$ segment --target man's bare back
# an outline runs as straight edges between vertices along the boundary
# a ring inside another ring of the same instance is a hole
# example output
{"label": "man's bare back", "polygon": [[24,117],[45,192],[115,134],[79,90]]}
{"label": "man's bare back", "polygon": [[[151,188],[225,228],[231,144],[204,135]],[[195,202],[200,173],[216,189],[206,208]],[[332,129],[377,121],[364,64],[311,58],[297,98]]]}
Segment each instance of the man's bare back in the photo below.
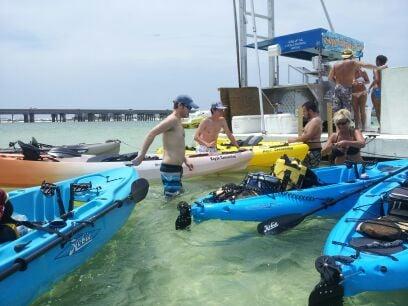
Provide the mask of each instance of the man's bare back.
{"label": "man's bare back", "polygon": [[332,67],[331,79],[335,81],[336,84],[340,84],[344,86],[351,87],[353,83],[355,74],[355,72],[358,66],[354,60],[346,60],[335,64],[333,68]]}

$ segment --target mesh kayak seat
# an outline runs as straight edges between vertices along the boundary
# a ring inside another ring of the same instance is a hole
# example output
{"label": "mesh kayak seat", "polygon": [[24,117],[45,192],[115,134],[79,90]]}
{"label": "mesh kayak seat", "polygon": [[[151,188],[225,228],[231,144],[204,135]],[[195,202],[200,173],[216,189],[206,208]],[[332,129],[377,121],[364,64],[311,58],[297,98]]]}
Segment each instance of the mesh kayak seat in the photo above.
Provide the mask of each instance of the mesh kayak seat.
{"label": "mesh kayak seat", "polygon": [[254,136],[252,137],[248,140],[248,141],[246,145],[249,146],[254,146],[259,145],[259,144],[263,139],[263,137],[261,136]]}
{"label": "mesh kayak seat", "polygon": [[18,141],[18,143],[22,151],[24,158],[24,160],[29,160],[34,161],[41,160],[41,153],[40,149],[30,144],[23,143],[22,141]]}
{"label": "mesh kayak seat", "polygon": [[390,205],[389,206],[389,215],[396,216],[407,220],[408,222],[408,188],[406,187],[398,187],[394,189],[393,189],[390,194],[389,194],[387,199]]}
{"label": "mesh kayak seat", "polygon": [[138,156],[138,152],[132,152],[134,153],[122,154],[111,154],[95,156],[89,159],[88,158],[88,162],[113,162],[126,161],[130,161]]}

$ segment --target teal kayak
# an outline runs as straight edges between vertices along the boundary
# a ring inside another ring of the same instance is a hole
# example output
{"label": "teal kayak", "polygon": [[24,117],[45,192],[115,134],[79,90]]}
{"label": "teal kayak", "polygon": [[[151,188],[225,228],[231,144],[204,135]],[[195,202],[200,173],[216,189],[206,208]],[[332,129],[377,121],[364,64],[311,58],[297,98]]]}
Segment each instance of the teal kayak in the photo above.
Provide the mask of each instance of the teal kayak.
{"label": "teal kayak", "polygon": [[[196,224],[211,219],[263,222],[269,218],[292,214],[303,214],[319,207],[329,200],[335,199],[364,187],[396,170],[408,165],[408,160],[395,160],[375,163],[369,166],[360,164],[323,167],[312,170],[318,183],[308,188],[294,189],[288,191],[267,193],[263,194],[252,190],[243,196],[235,196],[219,201],[219,193],[228,193],[228,190],[219,190],[197,200],[191,206],[186,203],[179,203],[180,214],[176,222],[176,228],[181,229],[186,228],[192,217]],[[359,193],[355,193],[343,199],[334,205],[318,211],[315,215],[324,216],[340,216],[350,209],[358,199]]]}
{"label": "teal kayak", "polygon": [[[104,246],[124,224],[135,207],[135,203],[141,201],[147,194],[149,185],[145,179],[139,177],[135,170],[130,167],[123,167],[99,173],[88,175],[54,184],[44,182],[42,186],[13,191],[9,193],[9,201],[2,201],[7,203],[7,207],[14,207],[11,216],[7,216],[7,224],[1,222],[0,265],[0,280],[3,290],[0,291],[0,305],[28,305],[38,296],[48,290],[54,283],[85,262]],[[12,228],[11,224],[17,225],[17,237],[5,237],[6,229]]]}
{"label": "teal kayak", "polygon": [[367,291],[386,291],[408,289],[408,246],[407,242],[408,216],[408,171],[404,171],[373,187],[361,195],[353,207],[338,222],[330,233],[324,246],[323,255],[317,259],[315,265],[321,276],[321,280],[312,292],[309,298],[309,305],[341,305],[343,298]]}

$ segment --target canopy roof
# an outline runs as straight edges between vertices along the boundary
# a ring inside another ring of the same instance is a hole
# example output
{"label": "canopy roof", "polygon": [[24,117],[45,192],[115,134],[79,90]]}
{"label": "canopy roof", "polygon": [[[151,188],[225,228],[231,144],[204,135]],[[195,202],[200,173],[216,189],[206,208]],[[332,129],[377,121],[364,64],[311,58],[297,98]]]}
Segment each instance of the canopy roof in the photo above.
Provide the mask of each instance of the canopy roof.
{"label": "canopy roof", "polygon": [[[285,35],[276,37],[272,39],[259,42],[258,45],[258,49],[263,50],[267,50],[270,45],[279,45],[281,50],[281,56],[284,56],[298,59],[309,60],[318,55],[321,48],[323,60],[328,61],[332,61],[342,59],[341,55],[344,49],[349,49],[353,50],[355,57],[362,57],[364,46],[363,42],[340,34],[331,32],[323,28],[317,28],[311,30]],[[255,44],[250,44],[246,46],[253,49]]]}

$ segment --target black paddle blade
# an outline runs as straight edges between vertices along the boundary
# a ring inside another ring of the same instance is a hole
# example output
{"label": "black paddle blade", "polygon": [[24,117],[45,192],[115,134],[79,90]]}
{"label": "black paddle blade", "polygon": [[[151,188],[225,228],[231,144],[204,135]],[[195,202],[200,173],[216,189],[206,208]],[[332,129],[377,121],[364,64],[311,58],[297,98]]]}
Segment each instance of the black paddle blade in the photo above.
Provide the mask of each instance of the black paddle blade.
{"label": "black paddle blade", "polygon": [[183,201],[179,203],[177,207],[180,213],[175,222],[175,229],[178,230],[183,230],[190,226],[191,224],[191,209],[190,205],[186,202]]}
{"label": "black paddle blade", "polygon": [[130,199],[136,203],[137,203],[143,200],[146,196],[148,192],[149,188],[149,184],[147,180],[143,178],[139,178],[132,183],[131,188],[131,193],[129,197]]}
{"label": "black paddle blade", "polygon": [[279,234],[289,229],[294,227],[303,221],[305,216],[301,214],[287,214],[289,215],[284,215],[280,217],[273,217],[266,220],[258,224],[257,229],[258,233],[265,235],[274,235]]}

